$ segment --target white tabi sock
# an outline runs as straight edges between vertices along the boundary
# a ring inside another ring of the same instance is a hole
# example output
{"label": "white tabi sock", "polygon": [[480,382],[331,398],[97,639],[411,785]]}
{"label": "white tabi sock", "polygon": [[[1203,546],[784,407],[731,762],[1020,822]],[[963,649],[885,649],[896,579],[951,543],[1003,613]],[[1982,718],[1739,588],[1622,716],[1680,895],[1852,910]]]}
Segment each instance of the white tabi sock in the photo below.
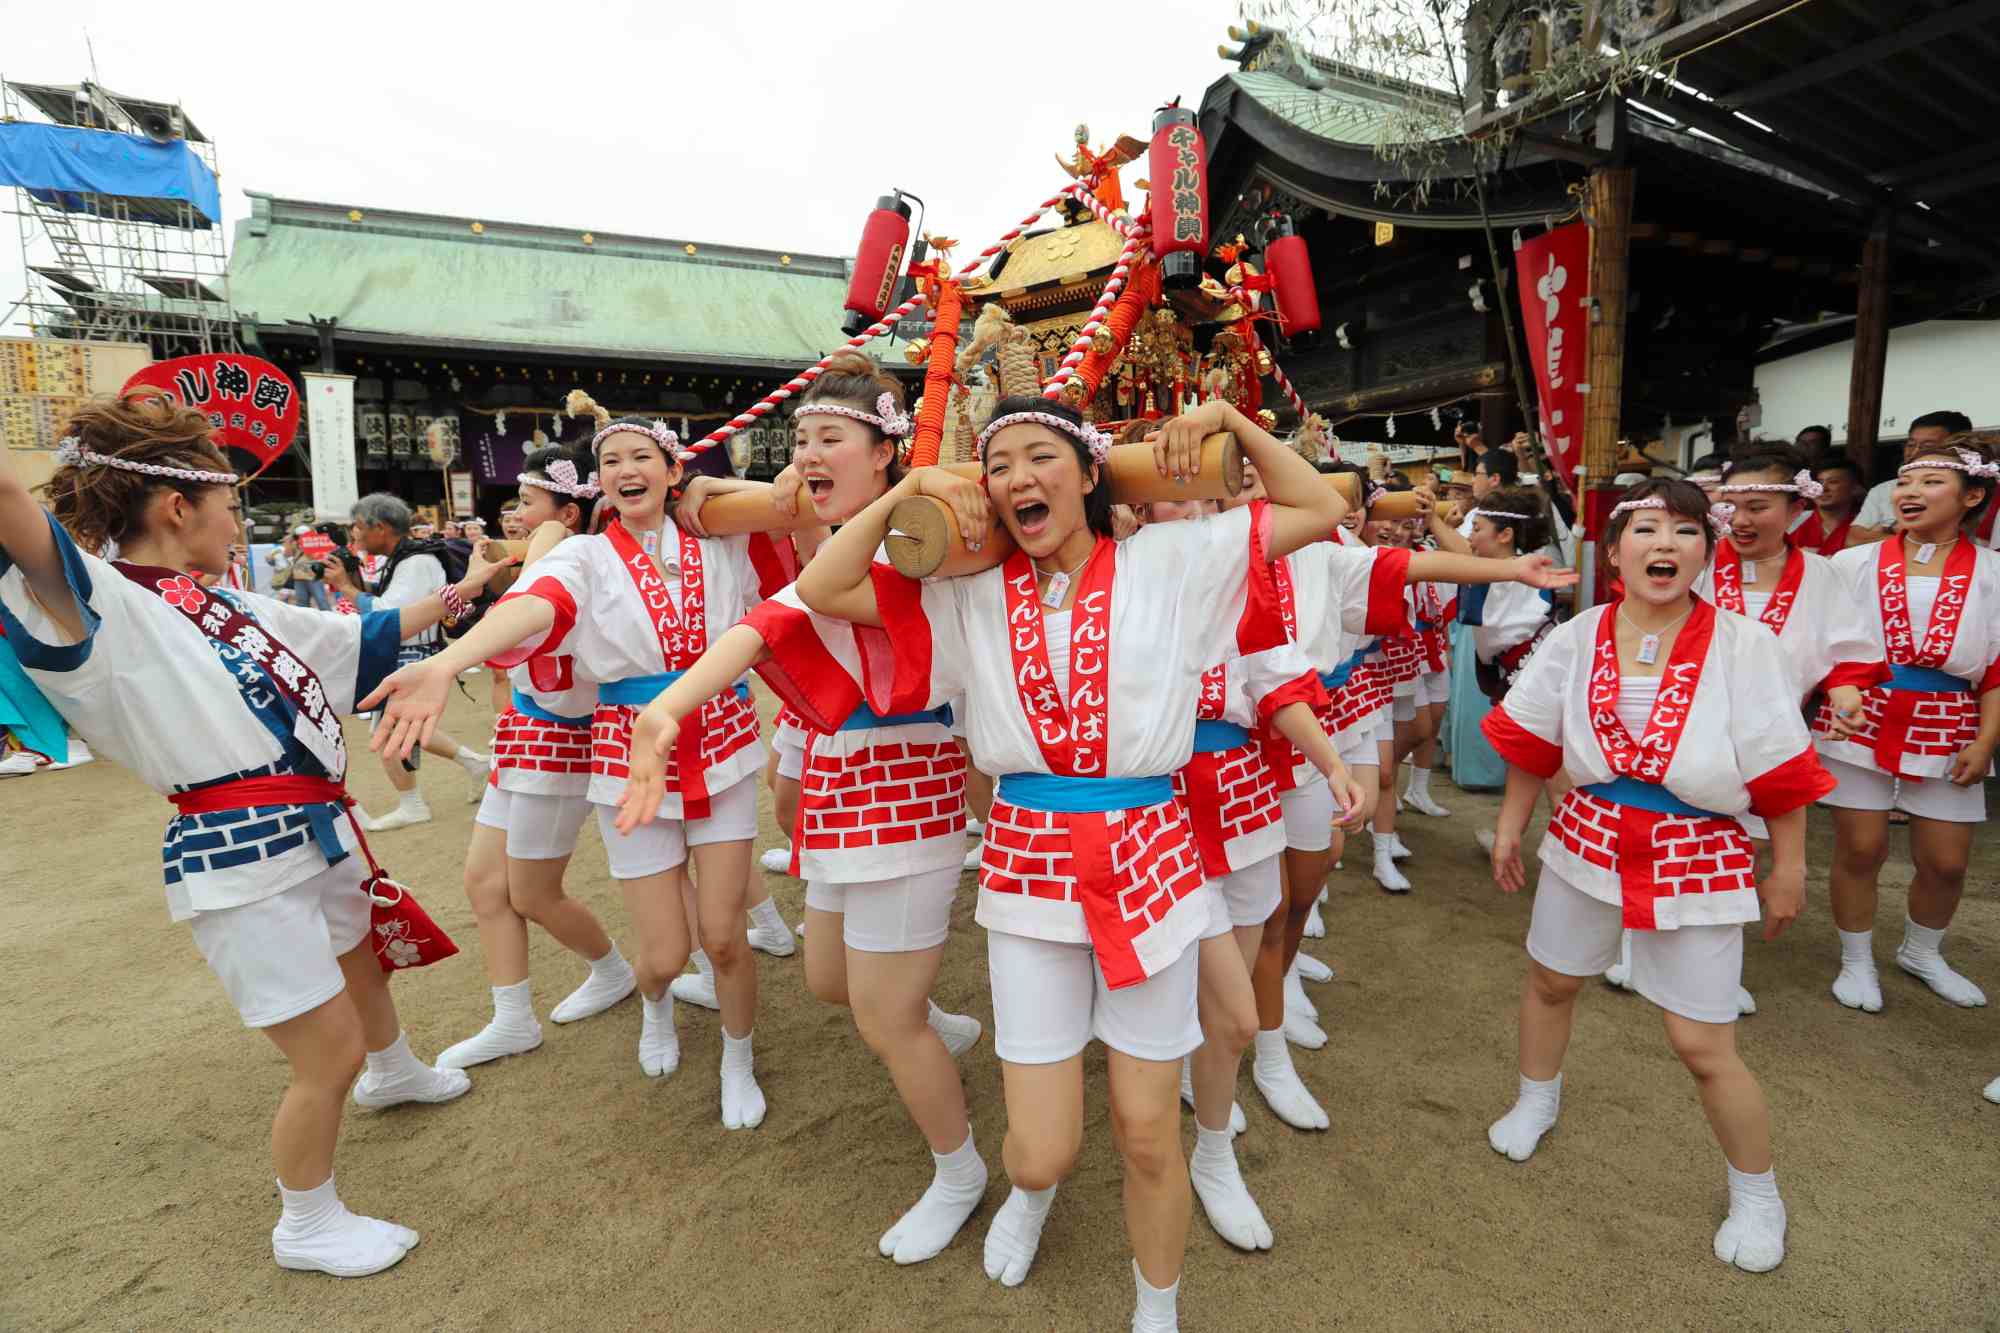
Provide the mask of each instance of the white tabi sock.
{"label": "white tabi sock", "polygon": [[1132,1324],[1133,1333],[1178,1333],[1177,1298],[1180,1279],[1165,1289],[1152,1287],[1146,1280],[1135,1258],[1133,1268],[1136,1291],[1136,1304]]}
{"label": "white tabi sock", "polygon": [[1729,1164],[1728,1173],[1730,1212],[1714,1237],[1714,1251],[1718,1259],[1749,1272],[1764,1272],[1776,1268],[1785,1256],[1784,1242],[1787,1223],[1786,1211],[1776,1186],[1774,1169],[1754,1174],[1743,1172]]}
{"label": "white tabi sock", "polygon": [[1268,1250],[1272,1243],[1272,1230],[1243,1182],[1229,1129],[1214,1130],[1201,1125],[1197,1118],[1197,1140],[1190,1162],[1190,1180],[1209,1222],[1226,1242],[1242,1250]]}
{"label": "white tabi sock", "polygon": [[287,1189],[279,1182],[282,1205],[281,1217],[272,1234],[273,1256],[281,1268],[323,1272],[342,1277],[364,1276],[394,1266],[420,1239],[415,1231],[388,1222],[351,1213],[338,1198],[334,1179],[331,1175],[321,1186],[301,1191]]}
{"label": "white tabi sock", "polygon": [[762,1123],[767,1110],[766,1099],[754,1077],[753,1032],[739,1038],[730,1036],[725,1029],[722,1034],[723,1046],[720,1069],[721,1111],[724,1127],[731,1130],[753,1128]]}
{"label": "white tabi sock", "polygon": [[1493,1149],[1518,1162],[1527,1160],[1535,1151],[1540,1139],[1555,1123],[1559,1112],[1562,1076],[1559,1072],[1555,1078],[1547,1081],[1536,1081],[1524,1075],[1520,1075],[1517,1101],[1507,1114],[1489,1128],[1489,1143]]}
{"label": "white tabi sock", "polygon": [[1411,891],[1411,883],[1394,863],[1394,846],[1390,835],[1382,835],[1373,839],[1373,874],[1381,888],[1393,893],[1405,893]]}
{"label": "white tabi sock", "polygon": [[1412,762],[1410,772],[1410,777],[1406,792],[1428,797],[1431,769],[1424,767],[1418,767]]}
{"label": "white tabi sock", "polygon": [[983,1025],[973,1016],[948,1013],[931,1000],[928,1004],[927,1023],[943,1042],[949,1054],[956,1058],[976,1044],[983,1031]]}
{"label": "white tabi sock", "polygon": [[1872,1013],[1881,1011],[1883,1004],[1878,974],[1872,952],[1872,928],[1855,932],[1838,930],[1841,946],[1841,967],[1832,985],[1832,994],[1842,1005]]}
{"label": "white tabi sock", "polygon": [[1988,1001],[1980,987],[1953,969],[1942,959],[1941,948],[1946,929],[1924,927],[1906,917],[1904,939],[1896,954],[1899,967],[1923,980],[1939,997],[1962,1007],[1983,1007]]}
{"label": "white tabi sock", "polygon": [[754,925],[777,935],[789,936],[790,932],[779,911],[774,899],[767,898],[749,909],[749,914]]}
{"label": "white tabi sock", "polygon": [[534,1026],[535,1022],[532,1005],[531,983],[527,978],[510,985],[492,987],[495,1023],[510,1028],[525,1028]]}
{"label": "white tabi sock", "polygon": [[697,948],[691,951],[689,960],[700,975],[709,980],[712,986],[715,973],[714,967],[704,950]]}
{"label": "white tabi sock", "polygon": [[405,1102],[437,1103],[454,1099],[470,1089],[470,1080],[461,1070],[450,1068],[433,1068],[414,1057],[405,1031],[386,1048],[366,1053],[364,1070],[353,1086],[353,1101],[363,1106],[377,1109]]}
{"label": "white tabi sock", "polygon": [[1009,1287],[1018,1286],[1024,1281],[1036,1255],[1042,1230],[1056,1194],[1056,1186],[1031,1191],[1015,1186],[995,1216],[984,1239],[983,1260],[987,1277]]}
{"label": "white tabi sock", "polygon": [[1325,1130],[1331,1125],[1328,1116],[1306,1088],[1296,1072],[1283,1029],[1259,1030],[1255,1040],[1253,1067],[1253,1082],[1274,1114],[1290,1126],[1303,1130]]}
{"label": "white tabi sock", "polygon": [[446,1049],[438,1058],[439,1068],[463,1069],[511,1055],[522,1054],[535,1049],[542,1043],[541,1029],[533,1014],[530,981],[525,979],[510,985],[492,987],[494,1017],[479,1033]]}
{"label": "white tabi sock", "polygon": [[621,1001],[636,988],[636,975],[614,943],[601,958],[590,960],[590,972],[583,983],[557,1004],[551,1014],[551,1020],[559,1024],[578,1021],[602,1012]]}
{"label": "white tabi sock", "polygon": [[879,1251],[902,1265],[919,1263],[938,1255],[951,1241],[983,1197],[989,1174],[969,1129],[963,1145],[947,1154],[933,1153],[936,1175],[922,1197],[880,1238]]}
{"label": "white tabi sock", "polygon": [[397,811],[414,816],[429,816],[427,805],[420,789],[413,788],[399,794]]}
{"label": "white tabi sock", "polygon": [[649,1078],[671,1075],[678,1067],[680,1052],[674,1021],[673,995],[669,990],[656,1000],[642,996],[642,1032],[639,1043],[639,1060],[643,1071]]}

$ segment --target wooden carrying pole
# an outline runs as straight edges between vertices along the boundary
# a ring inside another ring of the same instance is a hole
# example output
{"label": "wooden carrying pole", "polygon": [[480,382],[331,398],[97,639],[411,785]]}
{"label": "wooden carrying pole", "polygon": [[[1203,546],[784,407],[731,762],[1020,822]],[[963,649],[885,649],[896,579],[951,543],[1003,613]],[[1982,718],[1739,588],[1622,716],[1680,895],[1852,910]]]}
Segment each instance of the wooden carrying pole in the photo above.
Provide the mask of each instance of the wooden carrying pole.
{"label": "wooden carrying pole", "polygon": [[[1591,290],[1595,303],[1589,337],[1589,386],[1586,400],[1583,448],[1584,473],[1578,495],[1583,504],[1584,538],[1579,555],[1579,568],[1590,568],[1616,493],[1612,484],[1618,471],[1629,269],[1630,221],[1635,182],[1633,167],[1599,167],[1590,174],[1587,190],[1592,231]],[[1602,600],[1609,590],[1585,583],[1583,591],[1597,594],[1586,601],[1580,595],[1578,608]]]}
{"label": "wooden carrying pole", "polygon": [[1857,313],[1851,365],[1845,440],[1846,457],[1862,469],[1864,478],[1872,475],[1873,455],[1879,436],[1889,325],[1890,234],[1888,217],[1877,217],[1864,243],[1857,298]]}
{"label": "wooden carrying pole", "polygon": [[813,509],[809,496],[802,487],[798,497],[796,514],[786,515],[779,512],[772,501],[772,486],[763,484],[730,491],[708,500],[700,507],[701,523],[711,535],[720,537],[755,533],[796,532],[824,526]]}
{"label": "wooden carrying pole", "polygon": [[[949,506],[929,496],[913,496],[897,504],[890,516],[890,531],[885,544],[892,563],[906,578],[953,577],[998,567],[1014,552],[1014,543],[996,517],[982,548],[977,552],[966,550]],[[1200,473],[1189,481],[1177,482],[1159,475],[1152,444],[1136,443],[1112,446],[1103,472],[1114,503],[1133,505],[1162,501],[1226,499],[1241,493],[1245,466],[1240,446],[1232,434],[1218,433],[1203,441]],[[953,464],[949,469],[973,480],[982,475],[978,464]]]}

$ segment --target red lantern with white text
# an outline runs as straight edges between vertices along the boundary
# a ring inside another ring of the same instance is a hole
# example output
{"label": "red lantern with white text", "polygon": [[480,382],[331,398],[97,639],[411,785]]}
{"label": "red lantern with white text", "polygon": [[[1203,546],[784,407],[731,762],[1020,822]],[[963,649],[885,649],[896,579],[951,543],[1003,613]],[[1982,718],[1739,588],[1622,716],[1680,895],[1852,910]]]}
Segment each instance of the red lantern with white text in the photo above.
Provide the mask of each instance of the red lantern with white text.
{"label": "red lantern with white text", "polygon": [[1160,261],[1163,286],[1170,289],[1185,289],[1199,286],[1209,239],[1209,228],[1205,148],[1193,111],[1179,106],[1177,102],[1156,112],[1149,151],[1151,239],[1148,244]]}
{"label": "red lantern with white text", "polygon": [[1289,219],[1278,219],[1273,228],[1273,235],[1265,247],[1266,270],[1272,281],[1282,331],[1286,337],[1295,341],[1307,338],[1321,330],[1322,321],[1310,259],[1304,239],[1296,234]]}
{"label": "red lantern with white text", "polygon": [[880,320],[891,304],[909,242],[911,208],[899,191],[879,198],[866,221],[843,309],[851,312],[842,329],[851,338]]}

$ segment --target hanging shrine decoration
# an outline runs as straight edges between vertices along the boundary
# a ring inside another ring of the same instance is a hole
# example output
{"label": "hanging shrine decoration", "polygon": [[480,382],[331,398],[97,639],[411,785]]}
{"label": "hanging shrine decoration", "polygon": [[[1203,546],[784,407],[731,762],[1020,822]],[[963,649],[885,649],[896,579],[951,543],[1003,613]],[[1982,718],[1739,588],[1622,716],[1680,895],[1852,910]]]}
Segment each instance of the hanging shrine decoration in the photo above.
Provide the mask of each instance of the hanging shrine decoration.
{"label": "hanging shrine decoration", "polygon": [[1287,339],[1297,342],[1318,332],[1323,326],[1310,259],[1304,239],[1297,234],[1290,219],[1280,214],[1271,221],[1271,237],[1264,251],[1267,271],[1272,281],[1281,331]]}
{"label": "hanging shrine decoration", "polygon": [[1202,262],[1208,249],[1209,227],[1205,148],[1193,111],[1179,106],[1179,98],[1155,113],[1149,153],[1150,207],[1154,254],[1160,259],[1163,287],[1180,291],[1200,285]]}

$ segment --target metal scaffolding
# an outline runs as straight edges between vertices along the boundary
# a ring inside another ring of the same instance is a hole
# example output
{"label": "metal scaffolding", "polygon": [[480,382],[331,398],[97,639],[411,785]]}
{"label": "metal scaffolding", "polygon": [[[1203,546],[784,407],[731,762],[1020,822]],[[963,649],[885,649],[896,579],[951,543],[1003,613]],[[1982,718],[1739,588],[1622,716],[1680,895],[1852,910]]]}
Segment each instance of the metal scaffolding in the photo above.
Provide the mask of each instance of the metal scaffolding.
{"label": "metal scaffolding", "polygon": [[[11,191],[27,291],[21,302],[35,337],[92,341],[145,342],[160,359],[205,352],[238,350],[229,299],[224,228],[185,200],[17,189]],[[34,121],[105,132],[184,140],[213,174],[218,170],[215,147],[177,104],[118,95],[88,81],[73,86],[32,84],[0,79],[0,117],[7,121]]]}

